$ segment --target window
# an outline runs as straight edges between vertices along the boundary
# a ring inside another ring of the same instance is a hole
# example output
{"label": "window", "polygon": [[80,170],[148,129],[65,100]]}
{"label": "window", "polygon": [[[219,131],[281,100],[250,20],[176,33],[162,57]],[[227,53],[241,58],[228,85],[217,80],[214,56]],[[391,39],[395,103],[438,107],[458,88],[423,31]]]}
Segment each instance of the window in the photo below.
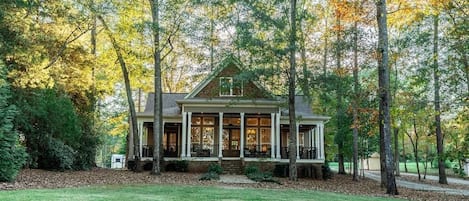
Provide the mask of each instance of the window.
{"label": "window", "polygon": [[257,151],[264,152],[268,152],[271,148],[271,123],[270,118],[260,117],[248,117],[246,120],[247,128],[246,139],[246,143],[249,148],[254,147]]}
{"label": "window", "polygon": [[240,81],[233,80],[233,77],[220,77],[220,96],[242,96],[243,94],[243,83],[244,82]]}
{"label": "window", "polygon": [[191,131],[191,135],[192,151],[199,154],[194,156],[208,156],[213,153],[214,149],[215,135],[215,128],[214,130],[215,118],[213,117],[198,117],[194,116],[191,120],[192,124]]}

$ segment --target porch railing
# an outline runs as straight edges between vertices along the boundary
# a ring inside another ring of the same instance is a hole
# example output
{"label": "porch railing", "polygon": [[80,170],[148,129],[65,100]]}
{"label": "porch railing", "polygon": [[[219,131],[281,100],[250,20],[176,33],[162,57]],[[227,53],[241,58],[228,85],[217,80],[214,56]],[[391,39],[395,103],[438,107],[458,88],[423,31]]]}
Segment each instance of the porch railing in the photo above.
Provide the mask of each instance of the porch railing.
{"label": "porch railing", "polygon": [[210,145],[196,144],[192,144],[191,149],[191,157],[218,157],[218,144]]}
{"label": "porch railing", "polygon": [[[153,157],[154,145],[142,145],[142,157]],[[171,146],[170,149],[163,149],[163,156],[166,157],[178,157],[178,147]]]}
{"label": "porch railing", "polygon": [[[300,146],[299,149],[299,158],[302,159],[317,159],[317,151],[316,147],[306,147]],[[281,158],[284,159],[288,159],[289,157],[289,151],[288,147],[281,147]]]}
{"label": "porch railing", "polygon": [[271,151],[272,147],[269,145],[249,145],[244,148],[244,157],[251,158],[270,158],[271,156]]}

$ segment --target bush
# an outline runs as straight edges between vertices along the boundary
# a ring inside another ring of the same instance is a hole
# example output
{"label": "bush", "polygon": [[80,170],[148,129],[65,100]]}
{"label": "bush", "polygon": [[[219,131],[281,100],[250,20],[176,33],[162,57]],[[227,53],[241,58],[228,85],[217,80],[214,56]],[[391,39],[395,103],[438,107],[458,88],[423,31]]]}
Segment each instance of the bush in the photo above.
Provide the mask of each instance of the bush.
{"label": "bush", "polygon": [[[435,159],[432,160],[431,164],[431,168],[438,168],[438,159],[436,156]],[[452,164],[449,160],[445,160],[444,162],[445,168],[452,168]]]}
{"label": "bush", "polygon": [[208,172],[202,175],[199,179],[200,180],[218,180],[220,178],[219,176],[223,171],[222,167],[219,164],[215,163],[211,163],[208,168]]}
{"label": "bush", "polygon": [[245,173],[245,175],[250,175],[248,174],[256,173],[260,172],[259,168],[256,166],[250,165],[246,167],[244,171]]}
{"label": "bush", "polygon": [[189,171],[189,162],[188,162],[185,160],[182,160],[174,162],[174,171],[179,172],[185,172]]}
{"label": "bush", "polygon": [[223,169],[219,164],[215,163],[211,163],[208,168],[208,172],[212,172],[214,173],[221,174],[223,173]]}
{"label": "bush", "polygon": [[331,179],[332,177],[332,172],[327,162],[323,165],[322,166],[322,176],[324,180]]}
{"label": "bush", "polygon": [[257,182],[273,182],[279,184],[281,184],[278,180],[274,178],[271,172],[261,172],[257,166],[250,166],[252,165],[245,167],[245,175],[250,179]]}
{"label": "bush", "polygon": [[13,145],[1,138],[5,137],[0,135],[0,182],[7,182],[14,181],[20,169],[26,161],[27,155],[24,148],[18,145],[13,144]]}
{"label": "bush", "polygon": [[218,176],[220,175],[215,172],[208,172],[204,174],[198,179],[201,180],[217,180],[221,177]]}
{"label": "bush", "polygon": [[274,175],[274,176],[279,177],[288,177],[288,170],[289,172],[288,164],[277,164],[276,166],[275,164],[274,173],[273,171]]}
{"label": "bush", "polygon": [[40,156],[38,161],[38,167],[44,169],[54,170],[58,170],[62,171],[65,170],[72,169],[75,159],[75,152],[70,146],[66,145],[61,141],[57,139],[53,138],[49,138],[47,143],[45,149]]}
{"label": "bush", "polygon": [[8,84],[4,78],[3,66],[0,63],[0,182],[7,181],[11,181],[15,180],[18,172],[25,162],[27,157],[25,150],[22,146],[18,144],[18,133],[14,130],[13,121],[17,113],[16,107],[10,103],[11,92]]}

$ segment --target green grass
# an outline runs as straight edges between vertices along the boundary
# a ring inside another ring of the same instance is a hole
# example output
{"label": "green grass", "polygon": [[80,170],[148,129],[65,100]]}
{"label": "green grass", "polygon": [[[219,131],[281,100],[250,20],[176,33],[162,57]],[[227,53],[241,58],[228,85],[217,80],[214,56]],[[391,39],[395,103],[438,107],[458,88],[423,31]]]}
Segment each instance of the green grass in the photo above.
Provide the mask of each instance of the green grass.
{"label": "green grass", "polygon": [[111,200],[160,200],[164,201],[175,200],[179,201],[188,200],[195,200],[199,201],[208,200],[286,200],[311,200],[322,201],[345,200],[355,201],[388,200],[399,200],[391,198],[356,196],[334,193],[304,190],[284,190],[262,189],[252,189],[248,188],[244,189],[233,187],[191,186],[157,185],[108,185],[103,186],[72,188],[56,189],[40,189],[8,191],[0,191],[0,200],[9,200],[13,201],[18,200],[45,200],[49,201],[62,200],[100,200],[104,201]]}
{"label": "green grass", "polygon": [[[407,162],[407,167],[408,173],[417,173],[417,167],[415,162]],[[431,168],[431,163],[429,162],[428,164],[427,175],[438,175],[438,168]],[[333,169],[338,169],[338,163],[336,162],[329,162],[329,166]],[[447,175],[454,176],[456,176],[455,175],[452,169],[448,168],[446,170]],[[420,162],[419,165],[420,172],[423,176],[424,170],[423,162]],[[403,162],[399,163],[400,169],[401,172],[405,172],[405,167]],[[346,171],[350,168],[351,164],[350,162],[344,162],[344,164]]]}

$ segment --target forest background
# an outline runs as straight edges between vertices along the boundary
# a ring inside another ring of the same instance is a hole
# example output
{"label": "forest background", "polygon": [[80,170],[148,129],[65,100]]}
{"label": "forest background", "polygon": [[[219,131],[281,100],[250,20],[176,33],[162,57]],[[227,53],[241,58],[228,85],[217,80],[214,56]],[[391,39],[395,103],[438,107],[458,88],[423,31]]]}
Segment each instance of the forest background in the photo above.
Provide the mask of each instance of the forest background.
{"label": "forest background", "polygon": [[[89,169],[97,165],[109,167],[111,153],[125,153],[130,120],[129,103],[134,104],[137,112],[142,110],[146,93],[154,91],[154,25],[150,3],[145,1],[97,0],[76,1],[72,0],[8,0],[0,2],[0,132],[1,180],[13,180],[21,167],[62,170],[69,169]],[[461,0],[391,0],[387,2],[391,99],[391,112],[394,158],[398,161],[445,161],[461,173],[463,161],[469,157],[469,75],[468,55],[469,43],[468,2]],[[351,161],[354,152],[364,159],[379,150],[379,128],[378,53],[378,30],[375,1],[366,0],[343,0],[321,1],[299,0],[296,9],[296,26],[296,91],[307,96],[315,113],[333,117],[326,127],[326,145],[327,161],[339,161],[339,172],[344,171],[344,162]],[[284,96],[288,95],[288,75],[290,47],[290,1],[209,0],[205,1],[176,0],[172,1],[160,1],[158,22],[160,63],[162,91],[169,93],[188,92],[223,59],[229,56],[236,57],[264,85],[277,95]],[[437,141],[438,126],[442,134],[444,153],[438,158]],[[127,96],[126,89],[131,91],[131,102]],[[353,148],[354,135],[358,148]]]}

